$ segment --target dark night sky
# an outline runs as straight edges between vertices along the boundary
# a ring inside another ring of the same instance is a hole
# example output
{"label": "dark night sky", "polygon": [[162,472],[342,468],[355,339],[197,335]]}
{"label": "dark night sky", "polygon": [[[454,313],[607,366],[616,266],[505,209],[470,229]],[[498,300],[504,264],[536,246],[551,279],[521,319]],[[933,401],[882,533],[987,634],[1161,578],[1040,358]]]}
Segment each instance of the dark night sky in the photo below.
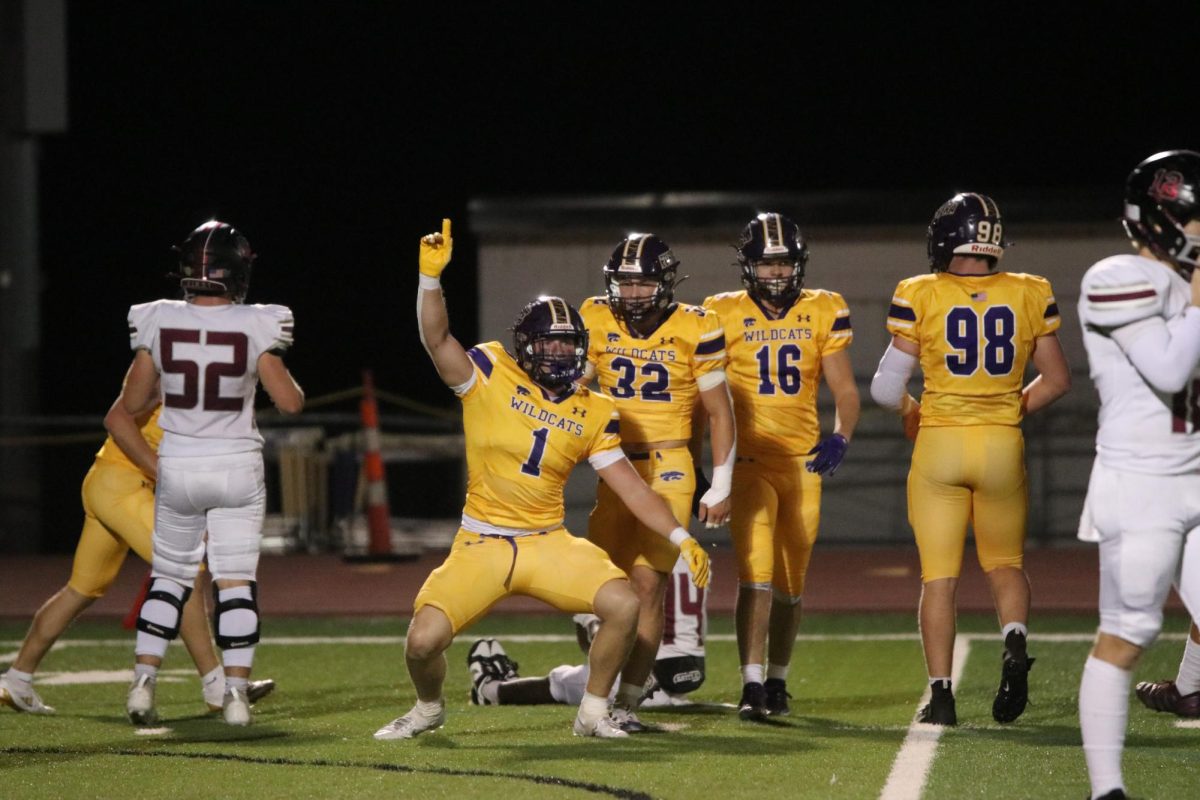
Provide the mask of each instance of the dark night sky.
{"label": "dark night sky", "polygon": [[[46,275],[43,395],[48,413],[102,413],[115,394],[128,357],[123,317],[128,306],[166,293],[161,275],[173,266],[168,248],[210,215],[229,220],[246,231],[260,256],[250,300],[291,304],[297,315],[297,347],[288,362],[311,396],[354,385],[362,365],[375,366],[381,386],[448,403],[419,349],[412,316],[416,238],[449,213],[463,221],[471,196],[695,189],[795,190],[1106,184],[1117,187],[1132,164],[1159,148],[1197,145],[1194,34],[1173,45],[1167,37],[1196,25],[1152,4],[1136,26],[1114,5],[1081,4],[1087,19],[1066,11],[1004,12],[1009,5],[961,3],[941,13],[878,3],[816,13],[805,3],[793,18],[747,3],[703,13],[697,5],[648,15],[639,6],[587,3],[414,10],[394,3],[69,3],[70,131],[44,139],[42,167],[43,265]],[[463,227],[448,283],[463,338],[473,335],[474,258]]]}

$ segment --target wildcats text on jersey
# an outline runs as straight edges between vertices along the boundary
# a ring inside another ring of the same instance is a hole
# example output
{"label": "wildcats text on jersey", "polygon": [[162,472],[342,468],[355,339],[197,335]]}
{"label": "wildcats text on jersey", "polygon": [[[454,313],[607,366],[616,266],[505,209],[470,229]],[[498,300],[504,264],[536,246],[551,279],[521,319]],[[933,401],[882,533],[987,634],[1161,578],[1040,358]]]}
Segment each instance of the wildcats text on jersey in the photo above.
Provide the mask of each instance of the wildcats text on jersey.
{"label": "wildcats text on jersey", "polygon": [[[580,437],[584,435],[584,426],[579,422],[549,410],[540,408],[533,403],[514,394],[510,398],[510,409],[557,429],[566,431]],[[575,406],[573,412],[582,416],[586,416],[588,410]]]}

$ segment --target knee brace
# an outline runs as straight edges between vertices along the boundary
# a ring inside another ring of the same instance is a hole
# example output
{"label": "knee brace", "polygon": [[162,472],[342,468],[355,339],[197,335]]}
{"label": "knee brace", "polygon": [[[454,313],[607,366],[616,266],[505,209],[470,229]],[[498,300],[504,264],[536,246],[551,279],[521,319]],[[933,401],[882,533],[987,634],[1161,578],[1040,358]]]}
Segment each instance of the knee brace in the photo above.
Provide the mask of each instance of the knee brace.
{"label": "knee brace", "polygon": [[705,658],[701,656],[683,656],[655,660],[653,675],[661,687],[670,694],[685,694],[696,690],[702,685],[705,679]]}
{"label": "knee brace", "polygon": [[136,626],[137,630],[168,641],[174,640],[179,634],[183,608],[190,596],[192,588],[168,578],[155,577],[143,603]]}
{"label": "knee brace", "polygon": [[221,590],[214,582],[213,588],[214,598],[214,628],[217,645],[223,650],[251,647],[259,642],[260,634],[260,627],[257,603],[257,582],[251,581],[248,586],[239,586]]}

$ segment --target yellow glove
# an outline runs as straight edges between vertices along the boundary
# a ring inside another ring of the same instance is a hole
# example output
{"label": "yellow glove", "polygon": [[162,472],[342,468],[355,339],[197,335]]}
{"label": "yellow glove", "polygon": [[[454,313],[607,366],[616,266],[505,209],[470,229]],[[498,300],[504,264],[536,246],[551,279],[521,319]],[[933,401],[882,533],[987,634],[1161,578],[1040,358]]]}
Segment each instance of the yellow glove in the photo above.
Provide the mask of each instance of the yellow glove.
{"label": "yellow glove", "polygon": [[687,563],[692,579],[693,584],[697,587],[703,589],[708,585],[710,577],[710,564],[708,555],[698,541],[692,536],[683,541],[680,547],[681,553]]}
{"label": "yellow glove", "polygon": [[435,279],[439,279],[441,274],[451,260],[452,247],[451,226],[451,219],[443,219],[443,226],[441,234],[433,233],[422,237],[420,243],[419,266],[420,274]]}

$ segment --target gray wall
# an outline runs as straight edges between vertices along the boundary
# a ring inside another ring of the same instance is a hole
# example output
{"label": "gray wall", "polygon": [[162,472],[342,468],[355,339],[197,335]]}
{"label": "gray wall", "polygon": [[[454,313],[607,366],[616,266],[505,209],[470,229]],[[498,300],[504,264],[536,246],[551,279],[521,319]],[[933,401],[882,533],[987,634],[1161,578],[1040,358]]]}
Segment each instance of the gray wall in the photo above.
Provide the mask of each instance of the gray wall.
{"label": "gray wall", "polygon": [[[811,251],[806,284],[841,292],[850,304],[855,333],[851,354],[864,400],[864,416],[844,467],[825,486],[821,538],[832,541],[908,541],[904,484],[911,447],[900,435],[898,420],[874,407],[867,393],[870,378],[889,338],[884,328],[887,307],[897,281],[926,270],[924,231],[920,227],[855,229],[835,226],[808,230]],[[1039,274],[1052,281],[1062,314],[1061,340],[1076,377],[1072,393],[1043,416],[1036,416],[1026,423],[1030,494],[1030,537],[1041,540],[1069,539],[1075,532],[1091,462],[1096,398],[1086,374],[1086,361],[1075,309],[1080,279],[1087,267],[1104,256],[1129,250],[1117,224],[1026,225],[1003,261],[1004,269]],[[621,236],[606,230],[596,233],[582,232],[554,239],[532,236],[482,236],[479,254],[480,338],[509,342],[508,326],[519,307],[539,293],[560,294],[573,303],[604,290],[600,268]],[[698,303],[709,294],[741,288],[730,245],[733,236],[705,229],[665,230],[655,231],[669,241],[690,278],[678,288],[678,300]],[[586,532],[586,515],[594,496],[595,475],[581,467],[568,485],[568,527],[578,533]],[[820,395],[826,431],[833,421],[826,390]]]}

